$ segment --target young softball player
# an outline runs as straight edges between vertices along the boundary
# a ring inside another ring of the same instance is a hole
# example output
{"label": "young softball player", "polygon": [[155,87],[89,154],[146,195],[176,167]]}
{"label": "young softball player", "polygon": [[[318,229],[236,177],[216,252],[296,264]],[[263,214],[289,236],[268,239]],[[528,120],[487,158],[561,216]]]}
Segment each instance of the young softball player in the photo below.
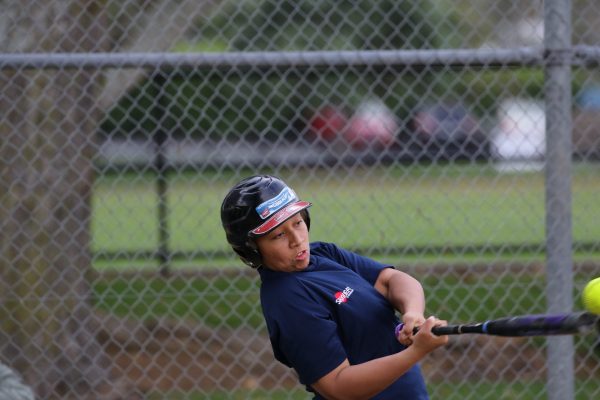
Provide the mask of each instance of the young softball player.
{"label": "young softball player", "polygon": [[[244,263],[258,270],[261,279],[260,300],[275,358],[296,371],[302,384],[318,399],[429,399],[418,362],[434,349],[447,343],[447,336],[437,336],[431,333],[432,326],[447,324],[433,317],[424,318],[425,301],[422,286],[412,277],[392,267],[343,249],[332,243],[309,242],[310,218],[308,208],[313,204],[299,199],[295,192],[280,179],[273,176],[264,175],[249,177],[236,184],[224,198],[221,208],[221,218],[228,242]],[[396,311],[402,315],[403,329],[396,338],[394,329],[399,322]],[[420,326],[419,332],[413,335],[414,326]]]}

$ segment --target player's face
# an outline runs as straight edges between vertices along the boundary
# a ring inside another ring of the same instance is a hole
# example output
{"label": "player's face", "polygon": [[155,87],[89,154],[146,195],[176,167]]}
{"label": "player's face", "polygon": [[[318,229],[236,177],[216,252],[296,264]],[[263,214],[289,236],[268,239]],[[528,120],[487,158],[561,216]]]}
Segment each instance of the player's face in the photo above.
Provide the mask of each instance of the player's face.
{"label": "player's face", "polygon": [[308,266],[310,256],[309,245],[309,238],[308,229],[301,215],[298,213],[264,236],[257,238],[256,243],[263,259],[263,263],[267,268],[278,271],[289,272],[301,271]]}

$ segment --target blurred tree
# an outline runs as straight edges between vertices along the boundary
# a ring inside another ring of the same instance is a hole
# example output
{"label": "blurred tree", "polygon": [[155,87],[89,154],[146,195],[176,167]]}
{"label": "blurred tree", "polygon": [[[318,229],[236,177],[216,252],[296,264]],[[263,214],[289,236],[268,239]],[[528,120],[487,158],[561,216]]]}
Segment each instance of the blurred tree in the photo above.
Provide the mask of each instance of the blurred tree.
{"label": "blurred tree", "polygon": [[430,12],[434,7],[428,0],[423,2],[384,0],[327,0],[323,1],[305,0],[286,0],[282,1],[262,1],[253,13],[249,13],[250,17],[244,20],[232,39],[233,47],[238,50],[261,50],[265,51],[282,50],[370,50],[430,48],[437,46],[440,32],[434,30],[436,22]]}
{"label": "blurred tree", "polygon": [[[183,106],[167,108],[164,120],[178,123],[166,127],[172,135],[198,138],[215,137],[237,138],[261,135],[299,137],[297,127],[306,122],[306,114],[328,102],[339,103],[341,98],[352,109],[367,97],[378,97],[383,99],[389,107],[400,114],[411,108],[413,99],[406,95],[422,88],[415,86],[414,74],[408,72],[349,69],[342,71],[332,68],[287,74],[284,80],[274,74],[246,74],[233,71],[207,73],[204,71],[173,77],[164,89],[173,103]],[[385,50],[439,48],[448,43],[458,17],[450,8],[440,13],[435,2],[428,0],[417,2],[406,0],[291,0],[235,1],[229,0],[222,3],[212,14],[201,17],[185,36],[188,41],[205,44],[200,49],[218,41],[229,51],[296,51]],[[149,81],[129,92],[103,121],[101,132],[105,137],[129,136],[146,136],[153,131],[156,120],[140,114],[138,109],[144,109],[156,88]]]}
{"label": "blurred tree", "polygon": [[[140,71],[114,75],[91,69],[4,69],[0,70],[0,108],[3,114],[0,124],[0,268],[2,274],[0,292],[0,354],[21,372],[40,398],[128,398],[127,390],[110,375],[110,364],[95,336],[97,322],[91,308],[90,199],[93,181],[94,136],[103,110],[135,83]],[[217,1],[180,0],[176,10],[168,0],[143,1],[81,0],[4,0],[0,26],[0,50],[4,53],[69,53],[123,51],[165,51],[176,42],[195,17]],[[106,102],[98,103],[98,94],[103,92]]]}

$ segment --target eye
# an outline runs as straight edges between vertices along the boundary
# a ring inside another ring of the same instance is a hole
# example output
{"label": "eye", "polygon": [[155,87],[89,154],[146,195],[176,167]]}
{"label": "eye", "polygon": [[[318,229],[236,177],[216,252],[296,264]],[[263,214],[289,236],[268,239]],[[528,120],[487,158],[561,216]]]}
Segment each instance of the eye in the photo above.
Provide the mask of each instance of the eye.
{"label": "eye", "polygon": [[284,232],[282,231],[278,231],[280,232],[274,232],[272,236],[272,239],[275,240],[283,237],[284,236]]}

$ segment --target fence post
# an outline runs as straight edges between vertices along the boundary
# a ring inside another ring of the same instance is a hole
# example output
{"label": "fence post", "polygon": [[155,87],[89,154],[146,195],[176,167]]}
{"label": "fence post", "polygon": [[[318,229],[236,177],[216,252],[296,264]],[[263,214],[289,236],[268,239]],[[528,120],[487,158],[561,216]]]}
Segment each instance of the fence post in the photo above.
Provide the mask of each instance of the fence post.
{"label": "fence post", "polygon": [[[546,295],[548,312],[555,313],[572,311],[573,305],[572,297],[573,285],[572,258],[572,200],[571,173],[572,165],[571,68],[572,58],[571,35],[571,0],[546,0],[544,4],[544,19],[545,31],[544,40],[546,61],[545,68],[546,130],[546,184],[546,230],[547,276]],[[547,391],[549,400],[574,400],[574,345],[572,336],[548,337],[547,344]]]}
{"label": "fence post", "polygon": [[156,154],[153,161],[153,168],[157,175],[156,184],[156,188],[158,200],[157,207],[158,229],[158,248],[156,254],[159,264],[160,274],[167,275],[169,271],[170,252],[169,247],[168,210],[167,194],[168,190],[166,151],[165,146],[167,137],[167,133],[165,125],[166,112],[165,107],[167,107],[168,101],[165,94],[165,87],[167,80],[165,71],[159,70],[153,77],[153,84],[156,91],[156,96],[151,113],[155,119],[155,129],[152,137]]}

